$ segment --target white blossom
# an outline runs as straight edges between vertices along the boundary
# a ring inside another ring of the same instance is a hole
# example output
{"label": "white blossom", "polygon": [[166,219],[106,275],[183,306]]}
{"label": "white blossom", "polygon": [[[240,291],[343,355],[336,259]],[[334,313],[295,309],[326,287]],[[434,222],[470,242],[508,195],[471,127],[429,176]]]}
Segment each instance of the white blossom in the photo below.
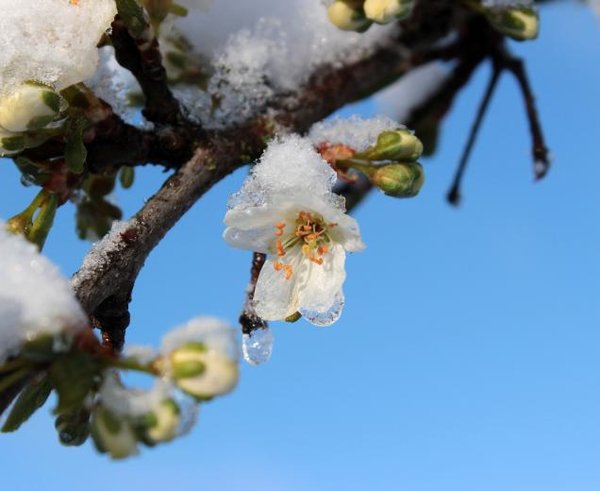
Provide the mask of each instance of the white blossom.
{"label": "white blossom", "polygon": [[345,213],[343,199],[331,192],[336,174],[317,153],[309,140],[293,135],[271,143],[241,191],[233,197],[224,221],[227,226],[223,237],[231,246],[269,254],[259,276],[254,295],[256,314],[267,320],[281,320],[299,311],[308,320],[319,325],[326,325],[336,321],[340,314],[343,301],[342,286],[345,279],[345,263],[346,251],[359,251],[364,248],[357,222]]}

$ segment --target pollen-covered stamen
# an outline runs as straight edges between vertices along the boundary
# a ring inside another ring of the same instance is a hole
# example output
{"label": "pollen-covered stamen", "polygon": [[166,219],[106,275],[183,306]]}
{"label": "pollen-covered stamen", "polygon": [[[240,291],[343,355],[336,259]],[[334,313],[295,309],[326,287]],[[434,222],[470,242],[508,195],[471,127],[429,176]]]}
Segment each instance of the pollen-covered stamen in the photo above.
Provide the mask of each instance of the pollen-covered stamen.
{"label": "pollen-covered stamen", "polygon": [[[274,226],[275,229],[274,234],[277,238],[274,242],[274,252],[279,258],[283,258],[289,250],[295,247],[300,247],[303,254],[310,261],[321,266],[324,262],[324,257],[330,250],[331,237],[329,235],[329,231],[337,225],[336,223],[327,223],[320,215],[310,212],[304,211],[300,211],[297,216],[294,229],[284,237],[286,225],[284,222],[277,222]],[[290,279],[293,274],[293,269],[291,265],[276,260],[273,264],[275,271],[283,271],[285,279]]]}

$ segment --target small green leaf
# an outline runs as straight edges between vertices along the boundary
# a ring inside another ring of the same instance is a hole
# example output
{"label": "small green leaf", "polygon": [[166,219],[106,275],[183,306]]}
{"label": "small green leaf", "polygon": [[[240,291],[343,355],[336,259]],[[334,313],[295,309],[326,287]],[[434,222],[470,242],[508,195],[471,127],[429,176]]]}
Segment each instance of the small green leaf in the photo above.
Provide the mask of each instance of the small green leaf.
{"label": "small green leaf", "polygon": [[51,380],[58,394],[59,400],[58,406],[55,411],[56,414],[61,414],[81,408],[86,397],[93,388],[95,384],[95,380],[99,374],[101,368],[98,362],[88,355],[81,353],[71,353],[58,358],[51,366],[49,371]]}
{"label": "small green leaf", "polygon": [[52,390],[52,385],[46,373],[39,378],[29,383],[21,392],[14,404],[1,430],[3,432],[12,432],[17,430],[24,422],[28,420],[33,413],[44,405]]}
{"label": "small green leaf", "polygon": [[87,156],[87,150],[83,142],[83,134],[85,129],[88,124],[88,120],[83,117],[73,117],[68,121],[66,128],[66,133],[65,160],[70,171],[74,173],[79,174],[83,172],[85,163]]}

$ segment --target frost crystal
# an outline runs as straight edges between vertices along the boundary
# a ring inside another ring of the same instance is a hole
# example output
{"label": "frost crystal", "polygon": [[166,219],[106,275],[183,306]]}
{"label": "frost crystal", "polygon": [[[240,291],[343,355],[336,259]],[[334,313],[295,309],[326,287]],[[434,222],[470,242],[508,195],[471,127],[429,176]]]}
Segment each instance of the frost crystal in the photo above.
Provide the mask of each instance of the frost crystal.
{"label": "frost crystal", "polygon": [[130,227],[135,226],[136,220],[132,219],[128,221],[114,221],[110,231],[99,241],[92,246],[92,248],[86,256],[84,261],[79,271],[73,276],[72,281],[73,288],[76,289],[84,282],[94,275],[97,271],[103,269],[110,263],[109,257],[121,251],[126,246],[120,234]]}
{"label": "frost crystal", "polygon": [[80,0],[76,3],[65,0],[0,0],[0,44],[3,48],[0,52],[0,95],[5,95],[22,82],[32,80],[45,83],[59,90],[89,78],[95,71],[98,59],[97,44],[101,36],[109,27],[116,13],[115,0]]}
{"label": "frost crystal", "polygon": [[357,151],[362,151],[375,143],[380,133],[387,130],[397,129],[404,127],[395,121],[385,116],[378,116],[367,120],[355,115],[346,119],[338,119],[317,123],[310,129],[309,136],[310,140],[316,145],[323,142],[346,145]]}
{"label": "frost crystal", "polygon": [[38,253],[37,248],[20,237],[5,232],[4,224],[0,221],[0,363],[10,356],[15,354],[22,343],[40,334],[56,334],[64,331],[84,328],[87,324],[86,317],[74,296],[68,281],[50,261]]}
{"label": "frost crystal", "polygon": [[328,21],[325,8],[320,0],[257,0],[250,2],[223,0],[214,3],[208,12],[198,11],[193,0],[180,2],[191,10],[187,16],[174,21],[174,30],[182,34],[191,44],[196,52],[211,60],[214,71],[206,93],[196,87],[188,86],[179,89],[179,93],[193,116],[210,128],[243,121],[252,115],[256,104],[276,93],[292,91],[301,86],[316,67],[323,65],[344,65],[359,60],[388,39],[391,27],[378,27],[362,34],[341,31]]}
{"label": "frost crystal", "polygon": [[133,418],[143,416],[157,409],[163,401],[169,398],[172,386],[159,379],[150,390],[130,389],[123,387],[117,380],[115,374],[111,373],[107,373],[105,377],[99,393],[103,406],[116,415],[129,417]]}

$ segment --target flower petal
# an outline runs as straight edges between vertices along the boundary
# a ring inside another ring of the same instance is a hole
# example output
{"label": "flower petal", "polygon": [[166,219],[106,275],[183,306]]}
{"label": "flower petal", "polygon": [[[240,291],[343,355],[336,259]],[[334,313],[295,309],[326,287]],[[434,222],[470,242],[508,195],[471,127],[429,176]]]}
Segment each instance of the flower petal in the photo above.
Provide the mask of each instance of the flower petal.
{"label": "flower petal", "polygon": [[299,289],[298,293],[300,306],[306,310],[317,312],[327,312],[335,302],[337,294],[341,288],[346,276],[344,267],[345,261],[345,252],[342,245],[333,243],[328,253],[323,256],[324,261],[322,265],[318,265],[306,259],[304,260],[308,265],[306,279]]}
{"label": "flower petal", "polygon": [[285,279],[284,271],[276,271],[274,265],[277,260],[269,259],[265,262],[258,279],[254,295],[255,310],[258,316],[266,320],[281,320],[295,313],[299,307],[298,289],[301,284],[305,283],[306,271],[306,262],[299,248],[291,251],[285,256],[287,264],[292,267],[293,273],[290,279]]}
{"label": "flower petal", "polygon": [[334,239],[340,243],[344,248],[346,250],[350,252],[359,252],[365,249],[366,246],[362,240],[358,224],[354,218],[348,215],[340,213],[340,215],[337,219],[338,226],[333,229],[331,233]]}
{"label": "flower petal", "polygon": [[273,226],[249,230],[243,230],[233,227],[229,227],[224,231],[223,236],[224,240],[232,247],[264,253],[268,253],[270,246],[274,239],[273,230]]}
{"label": "flower petal", "polygon": [[237,228],[241,230],[248,230],[260,228],[264,228],[270,225],[272,228],[279,219],[280,210],[278,208],[266,205],[261,206],[242,208],[235,208],[228,210],[224,218],[224,223],[230,227]]}

